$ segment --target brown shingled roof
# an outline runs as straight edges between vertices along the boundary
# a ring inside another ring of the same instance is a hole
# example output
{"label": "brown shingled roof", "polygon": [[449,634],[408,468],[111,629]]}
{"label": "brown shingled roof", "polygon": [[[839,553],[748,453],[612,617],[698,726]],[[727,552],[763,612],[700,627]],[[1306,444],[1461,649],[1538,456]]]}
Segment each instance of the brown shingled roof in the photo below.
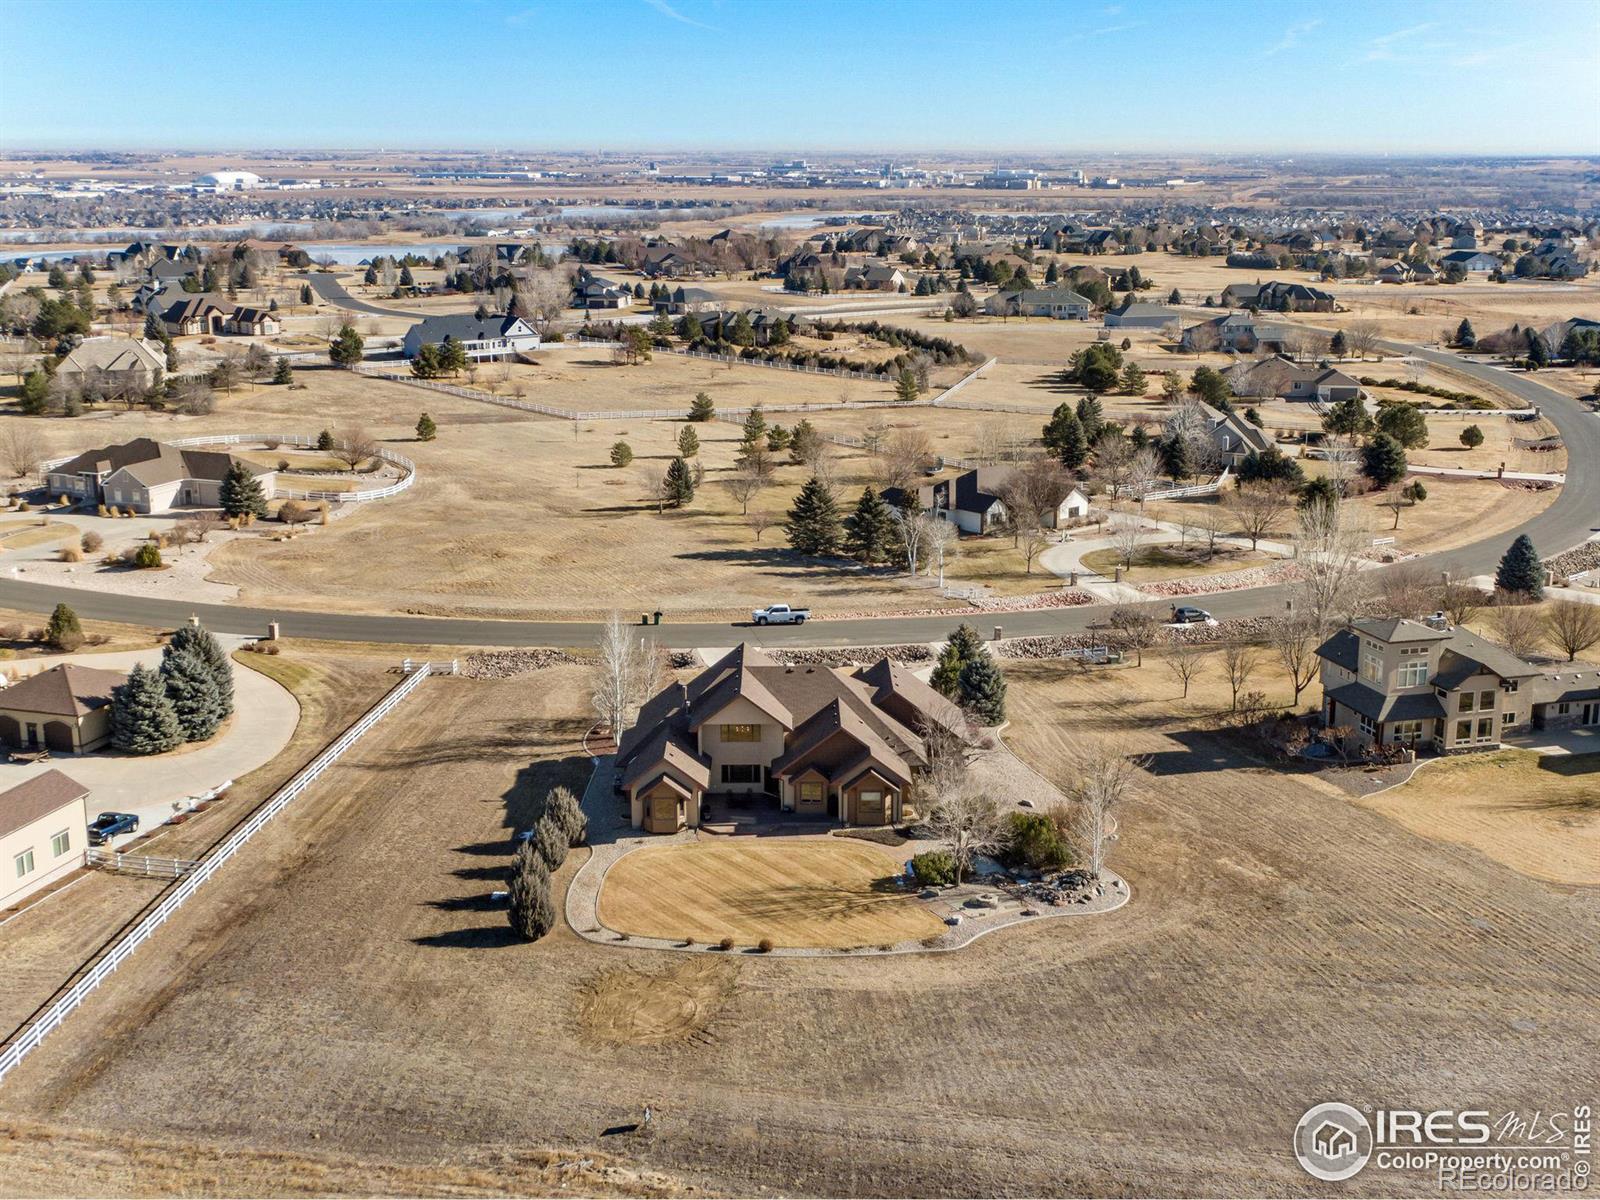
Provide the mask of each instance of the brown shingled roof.
{"label": "brown shingled roof", "polygon": [[111,689],[124,683],[127,677],[123,673],[86,667],[75,664],[62,664],[0,690],[0,710],[18,711],[79,717],[111,703]]}
{"label": "brown shingled roof", "polygon": [[0,794],[0,836],[10,834],[87,795],[89,790],[60,771],[51,769]]}

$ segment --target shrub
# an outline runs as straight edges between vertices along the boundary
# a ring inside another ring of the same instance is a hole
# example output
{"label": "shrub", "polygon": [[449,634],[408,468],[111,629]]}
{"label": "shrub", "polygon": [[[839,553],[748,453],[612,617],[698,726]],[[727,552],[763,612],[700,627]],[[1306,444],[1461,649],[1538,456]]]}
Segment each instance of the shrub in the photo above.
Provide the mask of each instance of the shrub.
{"label": "shrub", "polygon": [[774,947],[772,939],[763,937],[759,942],[756,948],[761,954],[770,953]]}
{"label": "shrub", "polygon": [[555,787],[546,796],[543,816],[552,820],[565,834],[568,846],[580,846],[587,837],[587,819],[577,799],[571,791],[564,787]]}
{"label": "shrub", "polygon": [[532,840],[539,855],[549,870],[553,871],[559,868],[565,860],[568,852],[568,841],[566,832],[548,813],[537,820]]}
{"label": "shrub", "polygon": [[72,608],[64,603],[58,603],[52,613],[47,626],[40,634],[36,634],[34,640],[43,640],[56,649],[66,652],[71,652],[81,647],[85,639],[78,616]]}
{"label": "shrub", "polygon": [[91,531],[83,533],[80,542],[82,550],[88,553],[93,553],[101,549],[103,542],[102,536],[96,532]]}
{"label": "shrub", "polygon": [[1007,856],[1008,863],[1040,870],[1056,869],[1070,865],[1073,860],[1071,848],[1063,839],[1057,826],[1047,815],[1040,813],[1013,813],[1009,819],[1011,836]]}
{"label": "shrub", "polygon": [[75,563],[81,561],[83,557],[82,551],[79,547],[71,546],[66,546],[59,553],[59,557],[61,562]]}
{"label": "shrub", "polygon": [[24,512],[31,511],[31,504],[26,501],[20,501],[17,506],[17,510],[20,512]]}
{"label": "shrub", "polygon": [[278,511],[278,519],[282,522],[288,524],[296,524],[305,522],[311,519],[313,512],[310,506],[303,502],[294,499],[284,500]]}
{"label": "shrub", "polygon": [[955,862],[953,856],[946,851],[936,850],[916,855],[911,861],[912,872],[920,885],[937,887],[954,885],[956,879]]}
{"label": "shrub", "polygon": [[537,849],[530,844],[524,844],[517,852],[509,884],[508,920],[514,930],[527,940],[536,940],[548,933],[555,923],[555,908],[548,869]]}
{"label": "shrub", "polygon": [[132,561],[134,566],[140,569],[152,569],[164,566],[160,548],[155,542],[146,542],[139,545],[133,553]]}
{"label": "shrub", "polygon": [[734,939],[730,936],[725,936],[718,942],[718,948],[723,951],[731,951],[735,944]]}

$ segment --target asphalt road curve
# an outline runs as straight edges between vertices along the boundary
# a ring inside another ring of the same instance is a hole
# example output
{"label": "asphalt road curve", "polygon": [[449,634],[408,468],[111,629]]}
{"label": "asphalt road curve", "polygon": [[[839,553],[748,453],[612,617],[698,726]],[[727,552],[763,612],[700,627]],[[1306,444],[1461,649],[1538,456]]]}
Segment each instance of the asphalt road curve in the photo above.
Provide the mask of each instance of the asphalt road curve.
{"label": "asphalt road curve", "polygon": [[413,321],[420,321],[424,315],[417,312],[383,308],[359,299],[350,294],[335,274],[313,270],[307,278],[312,289],[323,300],[342,308],[372,315],[404,318]]}
{"label": "asphalt road curve", "polygon": [[[0,606],[44,613],[64,600],[83,617],[173,629],[193,615],[214,631],[253,635],[264,634],[269,621],[279,621],[284,637],[406,644],[569,647],[594,644],[599,626],[585,622],[496,620],[324,612],[208,604],[129,596],[29,582],[0,577]],[[1399,348],[1502,387],[1538,406],[1564,437],[1568,454],[1567,479],[1553,505],[1515,530],[1415,560],[1458,574],[1490,574],[1514,536],[1526,532],[1546,557],[1579,544],[1600,529],[1600,416],[1526,375],[1436,351]],[[673,623],[669,617],[653,632],[663,645],[685,648],[727,645],[739,639],[772,646],[859,646],[943,640],[957,618],[975,623],[986,636],[997,625],[1010,637],[1081,632],[1104,617],[1104,605],[1005,613],[956,612],[935,617],[894,617],[808,622],[802,626],[762,627],[724,623]],[[1227,618],[1282,612],[1289,593],[1284,584],[1196,597],[1215,616]]]}

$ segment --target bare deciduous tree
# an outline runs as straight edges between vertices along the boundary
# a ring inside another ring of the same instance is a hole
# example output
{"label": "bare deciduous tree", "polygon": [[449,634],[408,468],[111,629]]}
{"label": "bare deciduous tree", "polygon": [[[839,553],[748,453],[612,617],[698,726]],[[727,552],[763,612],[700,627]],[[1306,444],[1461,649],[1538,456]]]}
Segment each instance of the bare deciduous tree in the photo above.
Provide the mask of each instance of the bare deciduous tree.
{"label": "bare deciduous tree", "polygon": [[1317,627],[1313,618],[1307,613],[1293,613],[1286,619],[1273,623],[1268,636],[1272,648],[1279,662],[1289,676],[1293,692],[1293,703],[1297,706],[1302,692],[1310,683],[1320,668],[1321,660],[1315,652],[1326,631]]}
{"label": "bare deciduous tree", "polygon": [[1144,533],[1142,521],[1136,516],[1129,514],[1116,517],[1110,527],[1110,537],[1112,545],[1124,569],[1131,569],[1139,549],[1143,543]]}
{"label": "bare deciduous tree", "polygon": [[14,478],[23,479],[31,477],[38,467],[44,456],[43,440],[33,426],[18,419],[7,423],[3,437],[0,441],[0,451],[4,456],[5,463]]}
{"label": "bare deciduous tree", "polygon": [[1068,797],[1074,807],[1075,850],[1090,879],[1099,880],[1105,869],[1107,846],[1112,836],[1114,810],[1120,808],[1133,793],[1139,771],[1147,767],[1150,759],[1131,754],[1126,747],[1115,741],[1091,742],[1091,748],[1076,756],[1072,765]]}
{"label": "bare deciduous tree", "polygon": [[1245,485],[1237,488],[1227,501],[1234,520],[1244,535],[1250,539],[1252,551],[1256,550],[1260,539],[1276,531],[1292,507],[1293,499],[1290,489],[1279,483]]}
{"label": "bare deciduous tree", "polygon": [[333,447],[329,453],[353,471],[377,453],[377,442],[365,425],[353,423],[341,428],[335,437]]}
{"label": "bare deciduous tree", "polygon": [[1528,658],[1537,652],[1543,640],[1545,629],[1535,607],[1516,604],[1500,604],[1494,610],[1489,622],[1498,641],[1514,654],[1522,658]]}
{"label": "bare deciduous tree", "polygon": [[1491,597],[1479,588],[1460,580],[1446,579],[1439,587],[1436,594],[1438,608],[1444,612],[1453,625],[1464,625],[1476,618],[1488,603]]}
{"label": "bare deciduous tree", "polygon": [[1349,349],[1354,355],[1364,359],[1376,351],[1381,335],[1381,329],[1375,321],[1363,320],[1353,322],[1346,331],[1346,342]]}
{"label": "bare deciduous tree", "polygon": [[896,429],[885,439],[879,457],[879,478],[884,486],[909,490],[917,478],[936,461],[931,441],[925,432],[915,429]]}
{"label": "bare deciduous tree", "polygon": [[1298,561],[1303,575],[1295,590],[1295,610],[1307,616],[1319,632],[1329,630],[1337,620],[1352,613],[1360,596],[1362,533],[1349,505],[1339,500],[1319,500],[1300,512],[1301,537]]}
{"label": "bare deciduous tree", "polygon": [[1131,440],[1117,432],[1106,432],[1097,437],[1092,448],[1091,474],[1106,488],[1113,508],[1130,486],[1135,451]]}
{"label": "bare deciduous tree", "polygon": [[723,484],[727,489],[734,500],[741,505],[741,514],[749,517],[749,505],[768,484],[768,479],[752,467],[745,467],[729,478],[723,480]]}
{"label": "bare deciduous tree", "polygon": [[1113,608],[1108,615],[1108,623],[1115,632],[1121,645],[1135,650],[1137,654],[1136,666],[1142,666],[1142,650],[1152,645],[1162,624],[1157,605],[1126,605]]}
{"label": "bare deciduous tree", "polygon": [[1218,539],[1231,532],[1232,526],[1229,510],[1221,502],[1210,502],[1199,509],[1193,523],[1205,538],[1207,545],[1207,558],[1215,557]]}
{"label": "bare deciduous tree", "polygon": [[1600,642],[1600,606],[1569,600],[1554,600],[1543,618],[1548,641],[1565,653],[1568,661],[1574,661],[1579,654]]}
{"label": "bare deciduous tree", "polygon": [[599,656],[591,679],[591,702],[602,724],[617,739],[631,723],[639,707],[655,688],[659,660],[653,642],[634,634],[618,612],[612,611],[602,627],[598,643]]}
{"label": "bare deciduous tree", "polygon": [[926,824],[935,838],[946,845],[955,863],[957,885],[961,882],[977,855],[997,853],[1008,844],[1010,827],[1007,812],[971,773],[973,753],[969,743],[957,734],[941,729],[931,732],[926,741],[929,764],[922,791],[928,802]]}
{"label": "bare deciduous tree", "polygon": [[891,507],[890,512],[900,530],[902,543],[905,550],[908,574],[916,576],[922,550],[937,534],[934,527],[946,523],[942,519],[921,511],[910,511]]}
{"label": "bare deciduous tree", "polygon": [[1202,643],[1192,640],[1175,631],[1169,637],[1165,657],[1165,664],[1168,669],[1181,684],[1183,698],[1187,698],[1192,681],[1197,678],[1210,656],[1211,650]]}
{"label": "bare deciduous tree", "polygon": [[758,545],[763,533],[777,521],[777,514],[769,510],[759,508],[754,512],[747,511],[744,515],[745,522],[752,531]]}
{"label": "bare deciduous tree", "polygon": [[1430,572],[1415,562],[1406,562],[1381,569],[1373,574],[1373,592],[1385,615],[1398,616],[1414,620],[1419,619],[1433,610],[1437,590],[1428,577]]}
{"label": "bare deciduous tree", "polygon": [[1231,702],[1230,711],[1238,711],[1239,696],[1260,665],[1261,659],[1260,648],[1250,643],[1241,641],[1231,641],[1222,647],[1221,656],[1224,672],[1231,688]]}
{"label": "bare deciduous tree", "polygon": [[945,570],[947,559],[958,552],[960,532],[957,526],[952,522],[941,520],[935,520],[925,533],[930,572],[937,568],[939,588],[943,588],[945,584]]}

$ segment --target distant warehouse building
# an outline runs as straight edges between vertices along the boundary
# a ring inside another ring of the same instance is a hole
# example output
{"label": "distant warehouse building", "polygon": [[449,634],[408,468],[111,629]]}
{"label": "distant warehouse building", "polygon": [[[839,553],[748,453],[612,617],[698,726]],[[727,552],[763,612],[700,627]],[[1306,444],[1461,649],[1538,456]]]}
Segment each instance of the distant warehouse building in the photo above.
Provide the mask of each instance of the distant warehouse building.
{"label": "distant warehouse building", "polygon": [[246,191],[260,189],[264,183],[263,177],[247,171],[223,170],[200,175],[195,182],[197,187],[213,189],[219,191]]}
{"label": "distant warehouse building", "polygon": [[1109,328],[1150,329],[1160,330],[1181,323],[1180,315],[1175,309],[1159,304],[1129,302],[1104,314],[1104,327]]}

